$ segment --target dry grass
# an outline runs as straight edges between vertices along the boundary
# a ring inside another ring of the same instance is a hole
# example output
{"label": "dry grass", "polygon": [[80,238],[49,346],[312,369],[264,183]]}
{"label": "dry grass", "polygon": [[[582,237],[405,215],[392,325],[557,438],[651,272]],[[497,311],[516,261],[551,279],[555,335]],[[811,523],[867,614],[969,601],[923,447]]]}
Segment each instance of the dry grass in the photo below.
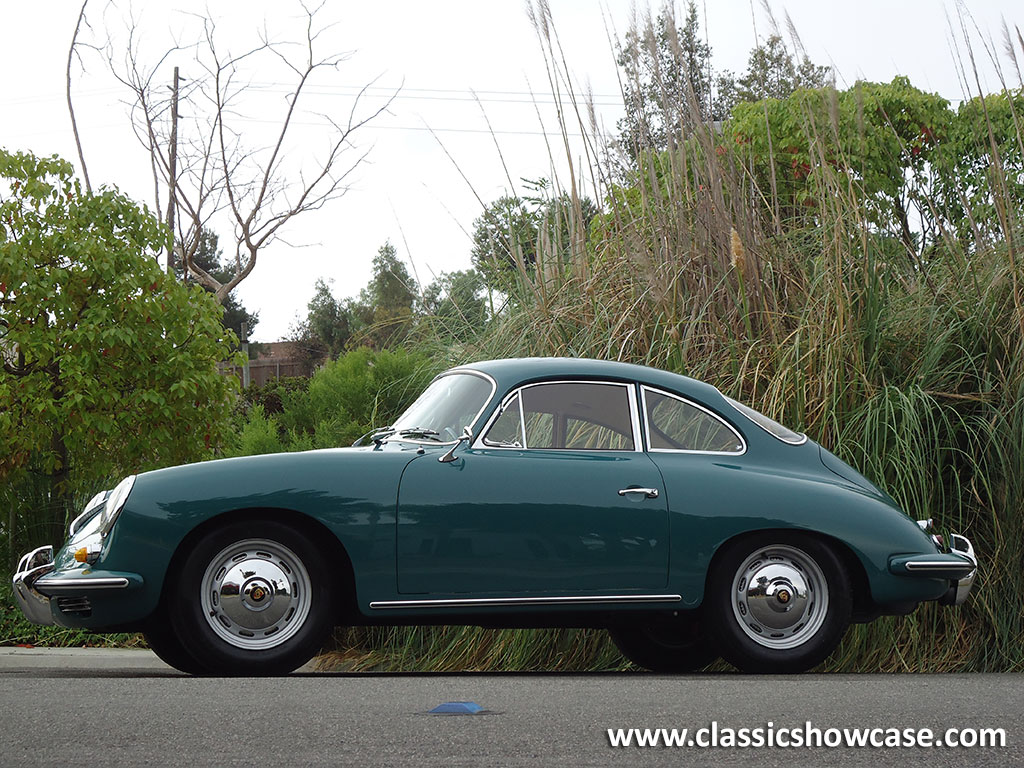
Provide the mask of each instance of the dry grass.
{"label": "dry grass", "polygon": [[[560,221],[540,232],[536,264],[515,253],[519,273],[508,289],[508,304],[484,333],[457,356],[468,359],[537,355],[567,355],[639,362],[701,378],[828,446],[885,488],[915,517],[934,517],[941,528],[965,532],[974,542],[983,560],[973,598],[958,611],[927,605],[913,615],[854,627],[826,666],[838,671],[1024,671],[1024,626],[1019,605],[1024,586],[1024,295],[1019,249],[1023,215],[995,141],[985,141],[990,167],[992,214],[988,221],[970,220],[972,237],[957,237],[957,223],[942,218],[940,201],[923,198],[923,227],[939,234],[929,248],[910,253],[901,234],[872,222],[862,183],[835,165],[835,128],[809,108],[800,125],[817,159],[803,210],[786,214],[779,176],[758,171],[746,155],[691,112],[672,151],[640,157],[631,184],[619,185],[581,101],[562,115],[564,132],[590,135],[588,166],[574,163],[568,147],[550,147],[552,155],[564,150],[571,169],[552,193],[568,200]],[[494,631],[450,628],[372,631],[343,638],[338,656],[362,669],[602,669],[624,664],[601,633],[576,631]],[[544,3],[532,9],[555,92],[571,81]],[[586,229],[580,211],[584,179],[602,202],[603,214]],[[1018,126],[1016,140],[1024,157],[1024,140]]]}

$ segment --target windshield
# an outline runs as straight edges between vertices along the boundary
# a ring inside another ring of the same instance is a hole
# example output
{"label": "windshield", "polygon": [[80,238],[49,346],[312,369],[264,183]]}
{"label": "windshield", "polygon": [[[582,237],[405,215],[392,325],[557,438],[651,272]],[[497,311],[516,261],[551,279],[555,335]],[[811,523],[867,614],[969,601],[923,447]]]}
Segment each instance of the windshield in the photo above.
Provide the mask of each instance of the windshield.
{"label": "windshield", "polygon": [[398,419],[391,427],[400,437],[404,431],[409,438],[415,440],[424,438],[431,441],[452,442],[457,440],[465,427],[472,425],[492,394],[493,388],[489,380],[479,375],[464,373],[444,374],[434,380],[413,404]]}

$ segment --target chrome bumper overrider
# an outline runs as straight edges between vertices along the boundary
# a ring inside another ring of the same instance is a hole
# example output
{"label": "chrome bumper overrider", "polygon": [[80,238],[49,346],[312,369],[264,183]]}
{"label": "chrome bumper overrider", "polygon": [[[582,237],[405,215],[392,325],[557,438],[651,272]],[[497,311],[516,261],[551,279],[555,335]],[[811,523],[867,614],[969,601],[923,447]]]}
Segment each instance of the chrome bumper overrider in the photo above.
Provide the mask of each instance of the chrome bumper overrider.
{"label": "chrome bumper overrider", "polygon": [[890,562],[890,572],[899,575],[950,579],[950,590],[938,600],[943,605],[961,605],[966,599],[972,588],[977,571],[978,561],[975,551],[969,539],[959,534],[950,535],[949,552],[930,555],[914,555],[893,557]]}
{"label": "chrome bumper overrider", "polygon": [[[51,625],[56,623],[51,610],[50,597],[57,597],[64,601],[66,596],[76,597],[83,592],[91,593],[97,590],[118,590],[131,587],[129,577],[118,575],[92,575],[80,576],[74,571],[53,573],[55,568],[53,546],[42,546],[24,555],[12,580],[15,597],[20,608],[28,620],[36,624]],[[140,584],[139,577],[134,577]]]}
{"label": "chrome bumper overrider", "polygon": [[948,597],[941,602],[945,604],[960,605],[965,601],[973,586],[977,570],[978,561],[974,549],[970,540],[960,534],[953,534],[951,538],[950,547],[953,552],[966,558],[972,563],[974,567],[969,574],[957,580]]}
{"label": "chrome bumper overrider", "polygon": [[12,580],[14,593],[19,606],[26,618],[33,623],[47,625],[54,623],[49,603],[49,598],[36,590],[35,583],[38,579],[54,569],[52,546],[44,546],[36,549],[21,558],[17,571]]}

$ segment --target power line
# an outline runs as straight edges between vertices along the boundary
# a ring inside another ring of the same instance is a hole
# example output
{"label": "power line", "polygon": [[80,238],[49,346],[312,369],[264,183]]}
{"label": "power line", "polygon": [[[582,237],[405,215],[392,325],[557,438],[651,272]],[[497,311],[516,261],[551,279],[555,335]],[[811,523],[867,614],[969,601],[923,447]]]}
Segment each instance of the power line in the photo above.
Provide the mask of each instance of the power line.
{"label": "power line", "polygon": [[[368,132],[374,129],[423,132],[523,136],[542,136],[554,138],[561,138],[563,134],[557,131],[484,129],[444,127],[388,125],[372,123],[364,127]],[[24,138],[63,133],[64,128],[46,130],[9,136],[6,141],[16,141]],[[124,125],[123,123],[107,123],[100,124],[85,124],[85,128],[91,131],[114,128]],[[242,117],[235,118],[241,122],[280,125],[279,121]],[[319,128],[324,127],[328,124],[302,121],[292,121],[292,125]],[[585,138],[583,133],[566,133],[567,138]]]}
{"label": "power line", "polygon": [[[382,94],[364,94],[371,97],[392,98],[399,100],[419,100],[453,102],[484,103],[500,103],[534,105],[539,104],[549,105],[571,103],[572,99],[557,100],[553,99],[502,98],[475,96],[471,94],[466,96],[444,96],[407,94],[403,92]],[[623,101],[590,101],[585,102],[596,106],[619,107],[623,106]],[[275,93],[292,93],[288,88],[259,87],[261,91]],[[308,88],[303,92],[322,96],[329,96],[336,95],[329,92],[312,88]],[[355,96],[360,94],[354,92],[337,95]]]}
{"label": "power line", "polygon": [[[403,86],[394,88],[390,88],[383,86],[368,86],[323,84],[314,87],[334,90],[373,91],[382,91],[388,93],[454,94],[462,96],[484,95],[491,96],[516,96],[553,98],[557,95],[567,99],[567,94],[559,94],[543,91],[524,91],[462,88],[463,89],[439,88],[416,88]],[[250,85],[261,87],[285,87],[284,83],[253,81]],[[621,94],[610,94],[587,94],[596,98],[617,99],[621,98]]]}
{"label": "power line", "polygon": [[[564,135],[559,131],[502,130],[444,127],[418,126],[388,125],[377,123],[370,123],[365,127],[368,132],[375,129],[445,133],[456,133],[506,135],[517,135],[560,137]],[[280,121],[246,117],[236,117],[239,121],[243,122],[280,125]],[[302,121],[292,121],[292,125],[297,125],[307,127],[323,127],[327,124]],[[584,133],[568,133],[567,136],[571,138],[584,138]]]}

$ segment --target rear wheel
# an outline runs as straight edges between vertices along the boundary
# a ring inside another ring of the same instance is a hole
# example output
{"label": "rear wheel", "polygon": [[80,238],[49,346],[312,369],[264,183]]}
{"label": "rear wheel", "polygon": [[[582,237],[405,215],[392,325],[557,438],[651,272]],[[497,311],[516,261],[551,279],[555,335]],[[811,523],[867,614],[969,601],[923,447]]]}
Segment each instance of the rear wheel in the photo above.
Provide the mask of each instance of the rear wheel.
{"label": "rear wheel", "polygon": [[851,581],[840,560],[829,546],[814,538],[794,532],[748,537],[729,544],[717,559],[710,577],[706,601],[721,656],[743,671],[759,673],[793,673],[806,671],[820,663],[835,649],[849,625],[852,607]]}
{"label": "rear wheel", "polygon": [[319,550],[305,535],[277,521],[259,520],[228,524],[211,532],[197,545],[184,562],[171,605],[171,613],[184,649],[212,673],[234,675],[272,675],[289,673],[309,660],[320,648],[332,626],[334,616],[330,573]]}
{"label": "rear wheel", "polygon": [[718,658],[717,652],[713,650],[700,624],[695,617],[683,614],[683,616],[658,616],[643,621],[635,625],[609,628],[610,636],[622,654],[634,664],[654,672],[663,673],[684,673],[700,669]]}

